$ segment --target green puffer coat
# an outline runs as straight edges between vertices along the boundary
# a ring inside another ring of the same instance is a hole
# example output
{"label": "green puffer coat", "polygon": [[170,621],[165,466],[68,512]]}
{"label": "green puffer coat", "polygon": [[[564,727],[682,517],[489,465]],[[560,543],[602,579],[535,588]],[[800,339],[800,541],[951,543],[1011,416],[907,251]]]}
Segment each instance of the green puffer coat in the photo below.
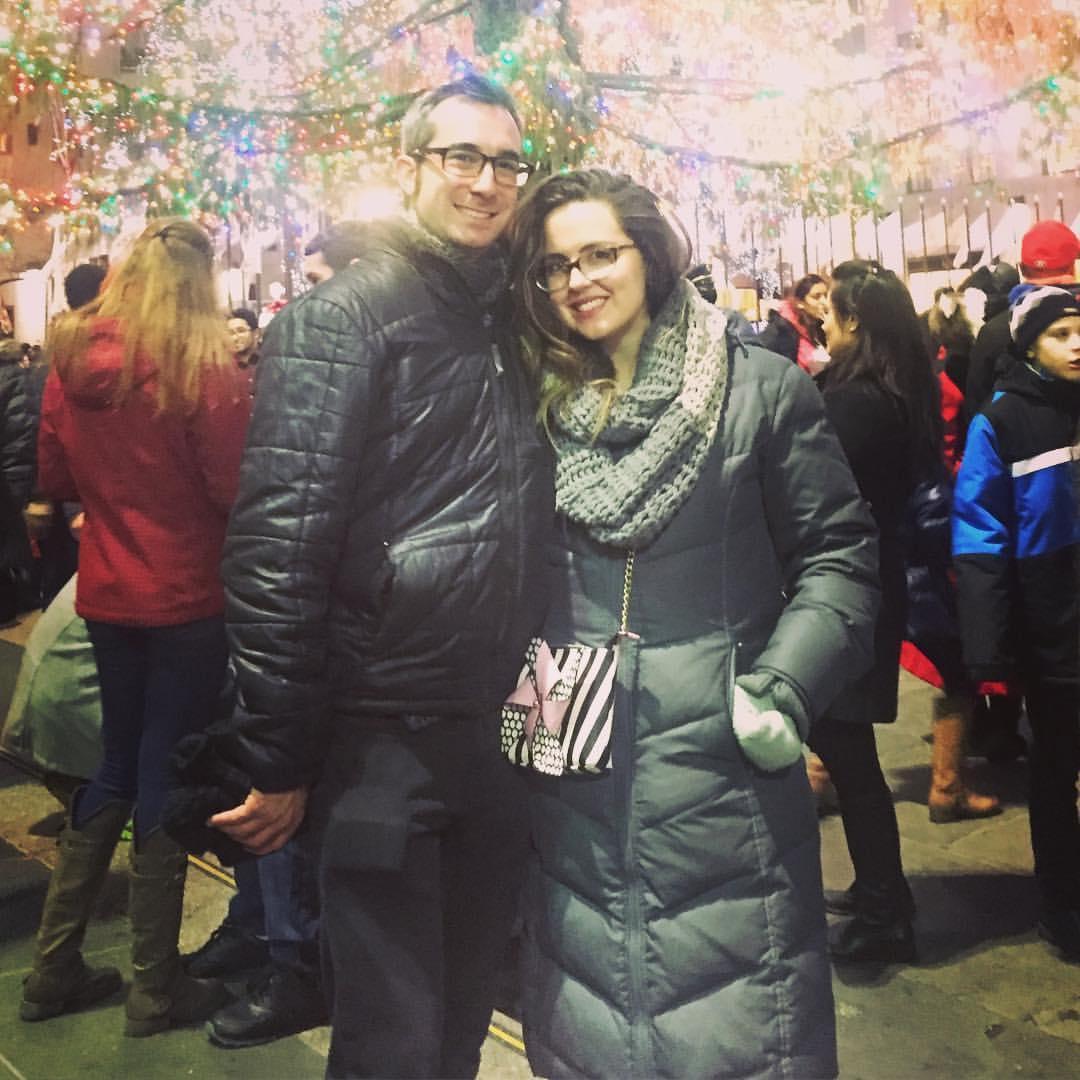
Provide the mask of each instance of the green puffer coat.
{"label": "green puffer coat", "polygon": [[[617,710],[612,770],[602,776],[534,777],[532,804],[535,855],[526,892],[525,1033],[530,1062],[538,1076],[827,1078],[836,1074],[834,1021],[820,874],[818,824],[803,764],[769,774],[752,767],[734,740],[730,712],[733,680],[748,672],[776,677],[803,707],[800,726],[819,715],[843,686],[870,666],[877,599],[875,531],[810,378],[776,355],[754,348],[731,355],[729,398],[715,442],[693,493],[656,541],[636,555],[628,627],[640,637],[636,658],[623,657],[620,676],[628,691]],[[556,582],[545,637],[551,643],[606,644],[618,626],[626,553],[601,546],[564,520],[552,552]]]}

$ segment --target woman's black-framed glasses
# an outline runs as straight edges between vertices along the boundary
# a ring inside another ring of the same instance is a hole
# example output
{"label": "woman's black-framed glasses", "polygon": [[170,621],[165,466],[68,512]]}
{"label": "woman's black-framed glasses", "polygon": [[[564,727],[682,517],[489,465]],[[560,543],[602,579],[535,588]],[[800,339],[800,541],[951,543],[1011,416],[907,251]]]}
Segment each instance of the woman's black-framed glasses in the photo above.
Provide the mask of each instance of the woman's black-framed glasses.
{"label": "woman's black-framed glasses", "polygon": [[457,179],[476,179],[481,175],[487,164],[491,163],[495,182],[503,186],[518,187],[524,186],[534,171],[534,166],[529,162],[513,155],[487,155],[472,147],[463,145],[444,147],[424,147],[412,152],[410,156],[420,159],[430,154],[439,156],[442,169],[447,175]]}
{"label": "woman's black-framed glasses", "polygon": [[533,278],[538,288],[547,293],[556,292],[568,287],[574,268],[590,281],[595,281],[601,278],[614,267],[621,252],[636,247],[632,242],[616,245],[605,245],[586,248],[574,261],[559,255],[546,256],[539,261]]}

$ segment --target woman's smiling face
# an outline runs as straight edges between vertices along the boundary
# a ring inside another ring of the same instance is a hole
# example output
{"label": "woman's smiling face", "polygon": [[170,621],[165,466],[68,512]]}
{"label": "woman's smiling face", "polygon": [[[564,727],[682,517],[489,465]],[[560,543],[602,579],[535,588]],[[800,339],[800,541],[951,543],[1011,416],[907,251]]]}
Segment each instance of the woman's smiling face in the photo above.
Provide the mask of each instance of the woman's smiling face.
{"label": "woman's smiling face", "polygon": [[559,317],[569,328],[589,340],[599,343],[611,357],[623,346],[632,346],[635,350],[650,322],[646,298],[646,275],[642,256],[624,230],[611,207],[606,202],[590,200],[564,204],[551,212],[545,222],[545,258],[558,255],[573,263],[588,249],[620,248],[614,263],[601,274],[594,273],[591,280],[575,266],[565,287],[549,292],[550,299]]}

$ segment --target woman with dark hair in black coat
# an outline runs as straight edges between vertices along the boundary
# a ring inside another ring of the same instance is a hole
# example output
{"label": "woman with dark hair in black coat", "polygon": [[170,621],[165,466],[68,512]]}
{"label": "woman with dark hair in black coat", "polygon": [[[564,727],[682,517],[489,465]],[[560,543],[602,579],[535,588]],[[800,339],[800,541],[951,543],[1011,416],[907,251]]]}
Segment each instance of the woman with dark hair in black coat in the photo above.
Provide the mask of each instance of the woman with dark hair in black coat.
{"label": "woman with dark hair in black coat", "polygon": [[817,375],[828,362],[823,325],[828,297],[828,284],[824,278],[816,274],[807,274],[794,285],[791,296],[783,300],[778,309],[770,313],[769,322],[758,337],[758,344],[789,359],[811,375]]}
{"label": "woman with dark hair in black coat", "polygon": [[835,786],[856,881],[846,892],[826,895],[826,909],[853,917],[838,928],[829,945],[833,959],[855,961],[912,961],[916,954],[912,920],[915,904],[902,869],[897,822],[891,796],[878,761],[873,724],[893,722],[897,711],[899,657],[906,619],[906,588],[903,531],[910,498],[917,484],[940,468],[941,426],[936,383],[922,329],[907,288],[895,274],[870,261],[851,260],[836,267],[824,325],[831,361],[824,382],[825,407],[878,528],[882,603],[875,629],[875,662],[872,669],[840,697],[812,727],[808,744],[826,765]]}

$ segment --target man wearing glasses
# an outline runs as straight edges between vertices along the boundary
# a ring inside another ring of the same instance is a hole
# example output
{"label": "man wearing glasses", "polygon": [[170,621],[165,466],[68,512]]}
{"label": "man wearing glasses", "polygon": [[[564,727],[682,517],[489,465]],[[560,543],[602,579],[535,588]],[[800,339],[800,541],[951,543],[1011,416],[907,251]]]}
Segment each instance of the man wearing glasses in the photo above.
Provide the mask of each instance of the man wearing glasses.
{"label": "man wearing glasses", "polygon": [[416,100],[404,119],[395,175],[406,201],[405,219],[373,224],[354,263],[285,309],[267,332],[252,426],[223,566],[241,706],[221,749],[252,778],[253,789],[243,804],[210,820],[257,855],[277,848],[298,828],[311,789],[309,825],[320,846],[322,968],[332,1012],[329,1077],[464,1077],[476,1074],[520,882],[528,830],[521,781],[499,753],[499,706],[517,681],[521,656],[543,613],[542,554],[553,505],[549,468],[508,322],[506,254],[500,241],[531,168],[521,155],[521,124],[506,92],[474,76],[435,89]]}

